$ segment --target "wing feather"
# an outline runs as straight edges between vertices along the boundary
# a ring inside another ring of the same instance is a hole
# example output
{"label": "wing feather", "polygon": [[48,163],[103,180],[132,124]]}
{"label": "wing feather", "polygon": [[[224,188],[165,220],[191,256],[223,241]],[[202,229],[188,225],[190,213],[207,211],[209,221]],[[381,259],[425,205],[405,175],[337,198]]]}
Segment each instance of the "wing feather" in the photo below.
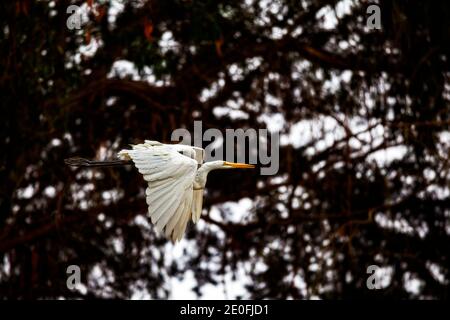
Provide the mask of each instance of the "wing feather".
{"label": "wing feather", "polygon": [[196,147],[192,147],[195,153],[195,160],[199,163],[197,164],[202,164],[204,163],[205,151],[203,148]]}
{"label": "wing feather", "polygon": [[193,195],[192,214],[192,219],[194,223],[197,223],[200,218],[202,210],[203,198],[203,194],[204,190],[202,189],[198,190],[193,190]]}
{"label": "wing feather", "polygon": [[193,199],[193,185],[197,168],[197,161],[191,157],[185,156],[165,145],[152,141],[146,141],[146,143],[139,145],[135,145],[132,150],[123,150],[118,154],[122,158],[128,158],[132,160],[138,170],[143,176],[148,183],[146,190],[146,201],[148,205],[148,213],[151,220],[158,232],[162,232],[173,241],[180,240],[184,234],[187,224],[191,217],[191,211]]}
{"label": "wing feather", "polygon": [[159,193],[163,193],[161,196],[158,194],[147,196],[147,199],[149,199],[149,214],[151,218],[152,224],[156,224],[160,218],[164,215],[168,214],[172,214],[173,207],[178,205],[179,199],[171,200],[175,193],[174,190],[178,194],[177,189],[172,189],[170,185],[161,190]]}
{"label": "wing feather", "polygon": [[191,191],[188,195],[186,205],[179,220],[176,225],[173,231],[172,237],[172,241],[182,240],[181,239],[186,229],[187,224],[191,216],[192,201],[192,197],[193,193]]}
{"label": "wing feather", "polygon": [[[176,238],[172,238],[173,232],[178,222],[179,223],[180,222],[183,215],[184,213],[185,215],[188,208],[189,196],[190,195],[186,195],[183,197],[183,201],[175,213],[170,219],[167,225],[166,224],[165,234],[167,238],[171,238],[173,242],[174,240],[175,242]],[[189,189],[185,191],[187,192],[191,191]]]}
{"label": "wing feather", "polygon": [[[200,218],[202,210],[203,200],[203,190],[193,190],[192,214],[192,219],[194,223],[197,223]],[[193,148],[195,152],[195,159],[199,164],[203,164],[204,163],[205,151],[203,148],[193,147]]]}

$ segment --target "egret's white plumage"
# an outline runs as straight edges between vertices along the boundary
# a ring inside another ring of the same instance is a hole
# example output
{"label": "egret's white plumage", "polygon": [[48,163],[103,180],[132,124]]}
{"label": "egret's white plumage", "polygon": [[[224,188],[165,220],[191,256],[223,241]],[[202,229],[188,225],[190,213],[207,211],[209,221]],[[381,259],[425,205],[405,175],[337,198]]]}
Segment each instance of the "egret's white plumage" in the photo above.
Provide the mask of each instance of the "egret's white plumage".
{"label": "egret's white plumage", "polygon": [[239,164],[222,161],[214,161],[203,164],[204,158],[204,149],[183,145],[169,145],[154,141],[146,140],[144,144],[134,145],[131,150],[120,150],[119,157],[124,160],[132,160],[140,173],[148,183],[146,191],[146,199],[148,206],[148,213],[152,223],[156,226],[156,229],[174,242],[182,238],[190,218],[195,223],[199,220],[202,212],[203,192],[208,172],[215,169],[236,168],[251,168],[253,165]]}

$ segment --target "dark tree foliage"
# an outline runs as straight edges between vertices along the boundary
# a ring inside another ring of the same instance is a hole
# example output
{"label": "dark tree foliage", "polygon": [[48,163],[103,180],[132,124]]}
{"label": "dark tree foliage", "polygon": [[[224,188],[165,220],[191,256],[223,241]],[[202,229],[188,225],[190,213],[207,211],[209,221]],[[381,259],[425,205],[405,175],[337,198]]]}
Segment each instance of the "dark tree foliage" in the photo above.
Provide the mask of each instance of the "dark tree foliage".
{"label": "dark tree foliage", "polygon": [[[242,298],[449,298],[450,199],[449,195],[450,3],[446,1],[380,1],[382,30],[366,27],[368,1],[257,0],[243,1],[185,0],[133,1],[38,1],[24,0],[0,2],[0,142],[0,298],[110,297],[129,298],[137,291],[148,292],[152,298],[168,298],[174,289],[170,284],[172,278],[183,279],[191,270],[195,281],[194,291],[201,295],[204,285],[220,286],[228,275],[245,284],[247,292]],[[97,159],[114,157],[118,150],[145,139],[169,142],[174,128],[193,128],[193,121],[202,119],[204,128],[266,128],[278,119],[281,125],[280,169],[276,176],[262,176],[258,172],[212,172],[208,182],[202,223],[188,228],[181,258],[173,259],[171,244],[155,234],[147,219],[143,179],[134,168],[74,169],[65,166],[63,159],[74,156]],[[368,290],[366,283],[370,264],[391,270],[385,289]],[[69,4],[84,6],[86,14],[81,30],[70,30],[66,25]],[[67,266],[80,265],[85,292],[66,288]],[[231,207],[223,204],[249,198],[253,204],[242,220],[233,219]],[[135,74],[115,72],[118,60],[134,63]]]}

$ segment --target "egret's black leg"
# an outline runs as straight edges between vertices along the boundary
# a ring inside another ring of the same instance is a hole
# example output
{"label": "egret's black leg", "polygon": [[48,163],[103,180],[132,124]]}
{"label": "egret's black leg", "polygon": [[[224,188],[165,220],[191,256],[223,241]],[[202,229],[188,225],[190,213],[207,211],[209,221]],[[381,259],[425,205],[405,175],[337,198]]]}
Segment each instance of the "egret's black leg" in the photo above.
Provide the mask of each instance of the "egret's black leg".
{"label": "egret's black leg", "polygon": [[98,161],[77,157],[72,157],[74,158],[69,158],[64,160],[65,164],[71,166],[76,166],[95,167],[118,166],[130,165],[133,162],[130,160],[116,160]]}

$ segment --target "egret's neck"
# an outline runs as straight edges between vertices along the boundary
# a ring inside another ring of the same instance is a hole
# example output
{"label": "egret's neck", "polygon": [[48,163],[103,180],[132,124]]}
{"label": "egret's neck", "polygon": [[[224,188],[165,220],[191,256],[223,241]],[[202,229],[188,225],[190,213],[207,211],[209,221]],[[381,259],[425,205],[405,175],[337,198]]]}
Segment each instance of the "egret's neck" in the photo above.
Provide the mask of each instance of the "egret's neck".
{"label": "egret's neck", "polygon": [[219,169],[223,169],[224,167],[224,161],[213,161],[205,163],[198,169],[196,176],[194,184],[194,189],[203,189],[205,186],[208,173],[212,170]]}

